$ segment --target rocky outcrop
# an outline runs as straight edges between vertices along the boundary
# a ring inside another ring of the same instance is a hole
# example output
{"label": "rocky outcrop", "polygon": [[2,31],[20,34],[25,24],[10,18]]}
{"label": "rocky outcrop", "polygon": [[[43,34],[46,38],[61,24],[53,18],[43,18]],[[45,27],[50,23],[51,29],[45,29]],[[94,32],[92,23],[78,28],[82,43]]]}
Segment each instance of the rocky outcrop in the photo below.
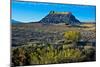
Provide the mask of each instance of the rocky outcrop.
{"label": "rocky outcrop", "polygon": [[45,23],[50,24],[55,24],[59,23],[72,24],[79,24],[81,22],[77,19],[76,19],[74,15],[70,12],[60,12],[50,11],[50,13],[41,20],[39,21],[42,23],[47,24]]}

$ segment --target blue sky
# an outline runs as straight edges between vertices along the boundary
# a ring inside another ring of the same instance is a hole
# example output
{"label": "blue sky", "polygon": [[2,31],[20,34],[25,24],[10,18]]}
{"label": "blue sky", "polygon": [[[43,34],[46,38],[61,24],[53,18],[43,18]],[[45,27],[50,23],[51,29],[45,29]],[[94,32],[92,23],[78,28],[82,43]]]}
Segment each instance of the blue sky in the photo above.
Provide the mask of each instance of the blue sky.
{"label": "blue sky", "polygon": [[40,20],[44,17],[52,10],[62,12],[72,12],[73,15],[82,22],[95,22],[95,18],[96,20],[95,15],[95,11],[96,7],[94,6],[88,6],[84,5],[86,6],[81,5],[77,5],[65,4],[57,4],[47,3],[43,3],[29,2],[19,2],[13,1],[12,4],[12,19],[23,22],[35,22]]}

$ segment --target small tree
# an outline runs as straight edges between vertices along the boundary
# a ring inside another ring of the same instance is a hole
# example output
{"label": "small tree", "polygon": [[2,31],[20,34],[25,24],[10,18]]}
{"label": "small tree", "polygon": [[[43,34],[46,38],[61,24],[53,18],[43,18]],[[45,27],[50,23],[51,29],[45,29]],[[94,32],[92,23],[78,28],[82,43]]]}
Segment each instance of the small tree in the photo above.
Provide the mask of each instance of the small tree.
{"label": "small tree", "polygon": [[55,11],[50,11],[50,15],[51,14],[55,13]]}

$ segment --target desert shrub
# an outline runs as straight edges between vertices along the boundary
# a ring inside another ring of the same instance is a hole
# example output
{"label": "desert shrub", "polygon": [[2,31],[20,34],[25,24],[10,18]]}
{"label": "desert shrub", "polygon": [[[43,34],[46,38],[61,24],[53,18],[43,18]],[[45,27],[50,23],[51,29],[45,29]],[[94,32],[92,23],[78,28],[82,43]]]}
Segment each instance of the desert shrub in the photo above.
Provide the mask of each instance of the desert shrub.
{"label": "desert shrub", "polygon": [[81,59],[81,54],[82,54],[80,50],[76,49],[68,49],[70,48],[63,50],[59,52],[58,56],[59,58],[58,57],[60,63],[61,62],[72,62],[79,61],[80,57]]}
{"label": "desert shrub", "polygon": [[97,50],[92,46],[84,46],[85,48],[84,47],[83,52],[86,56],[86,61],[93,60],[94,60],[97,58],[95,57],[96,55],[95,51],[96,52],[95,50]]}
{"label": "desert shrub", "polygon": [[14,49],[12,53],[12,60],[13,64],[17,66],[18,65],[24,65],[26,57],[25,54],[25,50],[21,48],[16,48],[18,49]]}
{"label": "desert shrub", "polygon": [[29,46],[19,47],[12,50],[12,63],[16,66],[23,65],[27,65],[34,64],[32,65],[39,64],[47,64],[56,63],[71,62],[85,61],[94,60],[95,58],[94,59],[95,53],[94,55],[95,51],[94,48],[88,47],[87,49],[85,46],[85,50],[83,47],[83,50],[78,49],[80,48],[75,48],[69,44],[69,45],[67,44],[61,45],[61,49],[56,49],[52,46],[54,45],[48,44],[46,44],[48,45],[43,47],[41,46],[42,47],[39,46],[35,47],[31,45]]}
{"label": "desert shrub", "polygon": [[29,54],[30,58],[30,64],[39,64],[39,56],[36,52],[32,52],[34,53]]}
{"label": "desert shrub", "polygon": [[65,34],[63,35],[65,39],[73,41],[75,41],[75,42],[79,40],[80,38],[80,32],[76,31],[68,31],[63,33]]}

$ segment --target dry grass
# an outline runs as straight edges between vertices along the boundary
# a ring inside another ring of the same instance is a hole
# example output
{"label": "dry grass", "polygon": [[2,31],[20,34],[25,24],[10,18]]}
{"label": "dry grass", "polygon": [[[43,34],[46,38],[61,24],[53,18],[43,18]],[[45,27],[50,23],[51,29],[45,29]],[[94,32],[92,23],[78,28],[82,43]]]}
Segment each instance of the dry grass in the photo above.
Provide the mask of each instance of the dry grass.
{"label": "dry grass", "polygon": [[92,30],[90,31],[95,31],[96,27],[95,28],[95,24],[83,24],[79,25],[79,27],[70,26],[69,28],[69,25],[63,25],[65,24],[59,25],[45,25],[38,23],[35,23],[31,24],[24,24],[18,25],[14,26],[16,25],[12,26],[12,30],[17,29],[23,30],[27,30],[40,31],[40,30],[44,32],[59,32],[70,31],[74,31],[72,30],[76,31],[74,30],[78,31],[82,30],[80,31],[84,30],[87,31]]}

